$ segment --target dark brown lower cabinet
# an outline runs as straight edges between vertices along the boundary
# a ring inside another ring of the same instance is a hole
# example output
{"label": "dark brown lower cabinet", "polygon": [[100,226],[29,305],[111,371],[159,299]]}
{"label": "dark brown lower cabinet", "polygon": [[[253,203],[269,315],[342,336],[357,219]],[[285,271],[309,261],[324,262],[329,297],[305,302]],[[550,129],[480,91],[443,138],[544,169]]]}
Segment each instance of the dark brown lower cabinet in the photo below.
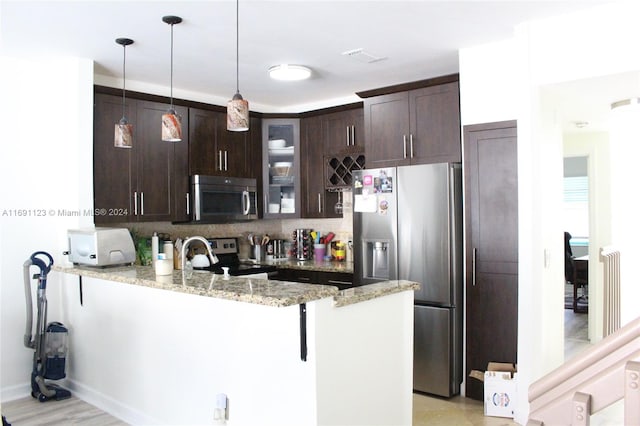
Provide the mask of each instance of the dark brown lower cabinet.
{"label": "dark brown lower cabinet", "polygon": [[468,376],[471,370],[484,371],[490,361],[517,363],[518,281],[518,234],[517,147],[516,121],[464,126],[464,152],[466,241],[466,396],[474,399],[483,400],[483,382]]}
{"label": "dark brown lower cabinet", "polygon": [[336,286],[341,290],[353,287],[353,273],[341,272],[319,271],[315,270],[297,269],[282,268],[278,270],[278,274],[276,279],[280,280],[314,284],[319,284]]}

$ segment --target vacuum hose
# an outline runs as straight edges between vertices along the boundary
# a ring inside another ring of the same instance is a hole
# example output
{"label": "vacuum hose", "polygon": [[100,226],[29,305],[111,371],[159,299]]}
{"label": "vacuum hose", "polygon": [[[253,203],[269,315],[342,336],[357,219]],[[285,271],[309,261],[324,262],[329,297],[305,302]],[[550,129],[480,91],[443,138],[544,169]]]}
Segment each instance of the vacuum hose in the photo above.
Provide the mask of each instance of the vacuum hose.
{"label": "vacuum hose", "polygon": [[[26,308],[26,329],[24,337],[24,345],[28,348],[34,349],[36,346],[36,341],[32,338],[33,318],[33,312],[31,286],[30,266],[35,265],[40,269],[40,273],[33,278],[38,278],[38,290],[45,290],[47,275],[51,268],[54,262],[52,256],[46,252],[40,251],[32,254],[30,258],[25,261],[23,265],[23,276],[25,288]],[[48,258],[48,264],[37,256],[43,255]]]}
{"label": "vacuum hose", "polygon": [[23,267],[23,275],[25,288],[26,308],[26,329],[24,337],[24,344],[27,348],[34,349],[35,347],[35,342],[32,338],[33,309],[32,304],[31,286],[30,267],[33,264],[30,258],[24,262]]}

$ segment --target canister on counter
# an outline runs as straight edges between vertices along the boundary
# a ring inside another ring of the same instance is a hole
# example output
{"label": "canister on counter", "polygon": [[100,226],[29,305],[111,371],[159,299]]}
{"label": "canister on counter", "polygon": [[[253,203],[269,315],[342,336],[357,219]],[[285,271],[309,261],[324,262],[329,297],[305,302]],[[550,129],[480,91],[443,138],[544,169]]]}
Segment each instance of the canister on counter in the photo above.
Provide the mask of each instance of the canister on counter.
{"label": "canister on counter", "polygon": [[335,241],[331,243],[331,251],[332,259],[336,261],[344,261],[346,256],[346,244],[343,242],[339,241]]}
{"label": "canister on counter", "polygon": [[269,260],[273,260],[274,258],[274,242],[273,240],[269,240],[266,245],[266,259]]}

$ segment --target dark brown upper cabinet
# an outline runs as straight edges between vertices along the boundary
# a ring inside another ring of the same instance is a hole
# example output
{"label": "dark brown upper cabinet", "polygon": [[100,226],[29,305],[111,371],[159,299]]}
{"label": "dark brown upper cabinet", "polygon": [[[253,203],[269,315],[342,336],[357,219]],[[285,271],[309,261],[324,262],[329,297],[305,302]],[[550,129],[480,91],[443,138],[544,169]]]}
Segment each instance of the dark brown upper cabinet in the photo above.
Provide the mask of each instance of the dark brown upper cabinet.
{"label": "dark brown upper cabinet", "polygon": [[[168,108],[167,104],[156,102],[126,99],[126,117],[134,127],[133,148],[114,148],[114,128],[122,116],[122,97],[96,92],[94,112],[94,206],[96,213],[93,223],[100,224],[137,221],[181,221],[187,219],[188,199],[188,177],[187,173],[188,151],[188,134],[183,131],[183,140],[177,143],[163,142],[161,138],[161,118]],[[185,107],[175,106],[176,111],[182,118],[183,129],[188,128],[188,111]]]}
{"label": "dark brown upper cabinet", "polygon": [[226,129],[226,114],[222,112],[193,108],[189,108],[189,117],[190,121],[189,134],[190,145],[189,156],[189,164],[190,174],[210,175],[236,177],[253,177],[249,167],[250,159],[248,155],[249,137],[249,132],[231,132]]}
{"label": "dark brown upper cabinet", "polygon": [[454,81],[420,88],[368,97],[364,99],[365,151],[367,168],[387,167],[416,164],[422,164],[461,161],[459,90],[458,81]]}
{"label": "dark brown upper cabinet", "polygon": [[324,172],[324,154],[325,148],[323,142],[323,115],[300,119],[301,171],[301,189],[302,205],[301,218],[331,218],[342,217],[342,214],[336,214],[334,206],[337,201],[338,193],[330,192],[325,189]]}
{"label": "dark brown upper cabinet", "polygon": [[359,152],[364,152],[364,112],[363,108],[358,108],[338,112],[330,113],[322,116],[322,139],[324,147],[324,154],[328,156],[333,156],[337,154]]}

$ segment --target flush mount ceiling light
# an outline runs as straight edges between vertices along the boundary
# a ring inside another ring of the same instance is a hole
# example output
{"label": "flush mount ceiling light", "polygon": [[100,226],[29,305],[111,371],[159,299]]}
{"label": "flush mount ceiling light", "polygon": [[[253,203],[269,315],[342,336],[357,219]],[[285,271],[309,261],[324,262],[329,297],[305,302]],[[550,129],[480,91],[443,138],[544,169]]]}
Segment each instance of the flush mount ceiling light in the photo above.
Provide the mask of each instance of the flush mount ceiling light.
{"label": "flush mount ceiling light", "polygon": [[170,108],[166,113],[162,115],[162,141],[173,142],[178,142],[182,140],[181,117],[176,114],[173,103],[173,26],[182,22],[182,18],[175,16],[164,16],[161,20],[171,26],[171,71],[170,86],[171,90],[170,101]]}
{"label": "flush mount ceiling light", "polygon": [[249,105],[247,100],[244,100],[239,91],[239,1],[236,0],[236,84],[237,89],[234,97],[227,103],[227,130],[232,131],[249,131]]}
{"label": "flush mount ceiling light", "polygon": [[115,40],[117,44],[121,45],[123,48],[123,77],[122,100],[122,117],[119,123],[115,123],[114,146],[118,148],[131,148],[133,140],[133,125],[129,124],[125,116],[125,99],[126,63],[126,46],[133,44],[133,40],[126,38],[119,38]]}
{"label": "flush mount ceiling light", "polygon": [[307,67],[301,65],[281,64],[269,68],[269,74],[271,78],[278,80],[288,81],[292,81],[303,80],[309,78],[311,74],[311,70]]}

